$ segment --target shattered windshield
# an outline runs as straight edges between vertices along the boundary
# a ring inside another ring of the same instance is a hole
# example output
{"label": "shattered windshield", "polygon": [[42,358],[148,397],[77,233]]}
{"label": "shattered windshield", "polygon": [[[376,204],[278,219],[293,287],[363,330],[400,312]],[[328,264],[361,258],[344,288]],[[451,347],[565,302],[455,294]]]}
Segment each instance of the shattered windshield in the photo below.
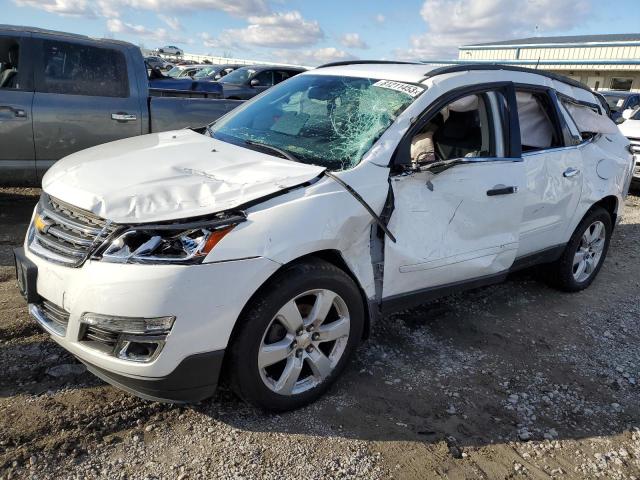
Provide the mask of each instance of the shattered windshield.
{"label": "shattered windshield", "polygon": [[262,96],[240,108],[211,126],[210,133],[217,139],[243,146],[259,143],[280,149],[291,154],[302,162],[322,166],[332,170],[344,170],[357,165],[365,154],[384,132],[424,89],[417,85],[378,79],[317,75],[300,75],[286,81],[269,90]]}

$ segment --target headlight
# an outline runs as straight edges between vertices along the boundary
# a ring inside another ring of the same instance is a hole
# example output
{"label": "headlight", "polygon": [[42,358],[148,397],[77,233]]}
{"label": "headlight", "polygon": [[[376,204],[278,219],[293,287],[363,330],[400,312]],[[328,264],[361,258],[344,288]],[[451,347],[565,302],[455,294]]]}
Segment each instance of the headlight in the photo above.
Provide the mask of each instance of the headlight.
{"label": "headlight", "polygon": [[120,233],[105,246],[99,256],[103,261],[117,263],[164,263],[183,264],[200,263],[213,248],[244,218],[240,216],[239,221],[215,226],[181,225],[169,226],[132,227]]}

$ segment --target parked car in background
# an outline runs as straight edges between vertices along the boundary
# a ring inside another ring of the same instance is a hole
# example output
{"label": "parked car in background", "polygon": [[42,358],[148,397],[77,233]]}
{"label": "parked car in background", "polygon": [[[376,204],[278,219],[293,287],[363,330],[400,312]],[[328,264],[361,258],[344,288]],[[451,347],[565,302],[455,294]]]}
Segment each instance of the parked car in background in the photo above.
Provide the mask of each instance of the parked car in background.
{"label": "parked car in background", "polygon": [[610,108],[612,120],[618,123],[622,123],[624,120],[622,113],[627,110],[632,111],[640,105],[640,93],[626,91],[606,90],[600,90],[597,92],[604,96]]}
{"label": "parked car in background", "polygon": [[273,86],[306,70],[304,68],[290,67],[283,67],[264,65],[242,67],[237,69],[218,80],[223,86],[223,97],[229,99],[246,100],[255,96]]}
{"label": "parked car in background", "polygon": [[192,77],[198,72],[203,69],[207,67],[206,65],[179,65],[174,67],[166,73],[167,75],[174,78],[179,78]]}
{"label": "parked car in background", "polygon": [[216,81],[220,79],[238,68],[242,67],[242,65],[223,64],[219,65],[206,66],[196,73],[193,78],[197,80],[203,80]]}
{"label": "parked car in background", "polygon": [[43,193],[21,249],[15,250],[17,276],[33,317],[60,344],[104,380],[150,399],[197,401],[213,395],[224,364],[233,391],[248,402],[275,412],[298,408],[318,398],[335,381],[377,317],[455,292],[500,282],[512,271],[542,263],[553,286],[568,292],[582,291],[594,281],[605,259],[614,227],[622,212],[631,174],[631,157],[626,140],[585,85],[543,71],[485,64],[436,68],[421,64],[344,62],[306,72],[276,86],[203,129],[167,132],[113,142],[71,155],[54,166],[43,179]]}
{"label": "parked car in background", "polygon": [[162,70],[169,70],[173,68],[173,64],[160,57],[156,56],[148,56],[144,58],[145,62],[152,68],[158,68]]}
{"label": "parked car in background", "polygon": [[48,168],[58,159],[83,149],[122,138],[192,126],[205,125],[235,107],[239,102],[210,99],[221,97],[220,86],[212,82],[194,82],[189,78],[178,88],[187,92],[175,92],[176,85],[149,83],[147,68],[139,48],[129,43],[109,39],[99,40],[84,36],[38,29],[0,25],[0,185],[37,185]]}
{"label": "parked car in background", "polygon": [[153,93],[161,89],[163,95],[182,96],[189,92],[208,92],[208,98],[222,98],[222,86],[216,82],[212,82],[207,80],[200,80],[194,79],[188,76],[185,77],[175,78],[164,75],[160,69],[152,67],[149,71],[149,86]]}
{"label": "parked car in background", "polygon": [[158,53],[165,54],[165,55],[182,56],[184,52],[182,50],[175,46],[165,46],[158,49]]}
{"label": "parked car in background", "polygon": [[633,112],[629,112],[625,114],[628,118],[623,123],[618,126],[623,135],[628,138],[631,144],[631,149],[634,156],[633,184],[635,188],[640,188],[640,105]]}

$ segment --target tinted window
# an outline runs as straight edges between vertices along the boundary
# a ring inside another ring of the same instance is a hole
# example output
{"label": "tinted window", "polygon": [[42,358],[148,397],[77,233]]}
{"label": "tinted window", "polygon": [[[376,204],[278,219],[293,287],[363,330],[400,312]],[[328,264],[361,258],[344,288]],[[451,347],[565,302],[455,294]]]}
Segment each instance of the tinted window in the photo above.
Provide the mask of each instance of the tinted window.
{"label": "tinted window", "polygon": [[121,52],[105,48],[54,41],[42,41],[44,71],[37,71],[37,91],[47,93],[110,97],[129,97],[128,80],[125,57]]}
{"label": "tinted window", "polygon": [[259,73],[254,77],[254,78],[258,80],[260,82],[259,86],[270,86],[274,85],[273,73],[275,72],[271,71],[264,71]]}
{"label": "tinted window", "polygon": [[19,38],[4,37],[0,37],[0,88],[5,89],[18,89],[25,88],[20,78],[25,76],[18,74],[23,71],[20,68],[20,57],[24,56],[21,51]]}
{"label": "tinted window", "polygon": [[632,96],[634,97],[630,98],[626,108],[635,109],[640,103],[640,97],[636,96]]}

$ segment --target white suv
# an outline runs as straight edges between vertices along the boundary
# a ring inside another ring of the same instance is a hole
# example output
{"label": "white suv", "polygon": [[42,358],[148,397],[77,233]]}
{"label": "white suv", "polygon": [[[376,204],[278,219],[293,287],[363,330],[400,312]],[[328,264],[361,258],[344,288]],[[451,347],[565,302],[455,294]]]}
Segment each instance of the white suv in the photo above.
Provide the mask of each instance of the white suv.
{"label": "white suv", "polygon": [[586,86],[534,70],[474,65],[435,68],[421,64],[359,62],[330,65],[292,77],[199,131],[189,129],[126,139],[73,154],[53,166],[43,179],[43,192],[22,248],[16,251],[17,274],[32,315],[59,343],[105,380],[147,398],[191,402],[213,395],[223,365],[235,392],[251,403],[270,410],[294,409],[318,398],[338,376],[356,347],[381,315],[456,291],[502,281],[512,270],[546,263],[551,282],[568,292],[584,289],[593,281],[602,264],[630,181],[631,159],[627,141],[602,111],[598,101]]}

